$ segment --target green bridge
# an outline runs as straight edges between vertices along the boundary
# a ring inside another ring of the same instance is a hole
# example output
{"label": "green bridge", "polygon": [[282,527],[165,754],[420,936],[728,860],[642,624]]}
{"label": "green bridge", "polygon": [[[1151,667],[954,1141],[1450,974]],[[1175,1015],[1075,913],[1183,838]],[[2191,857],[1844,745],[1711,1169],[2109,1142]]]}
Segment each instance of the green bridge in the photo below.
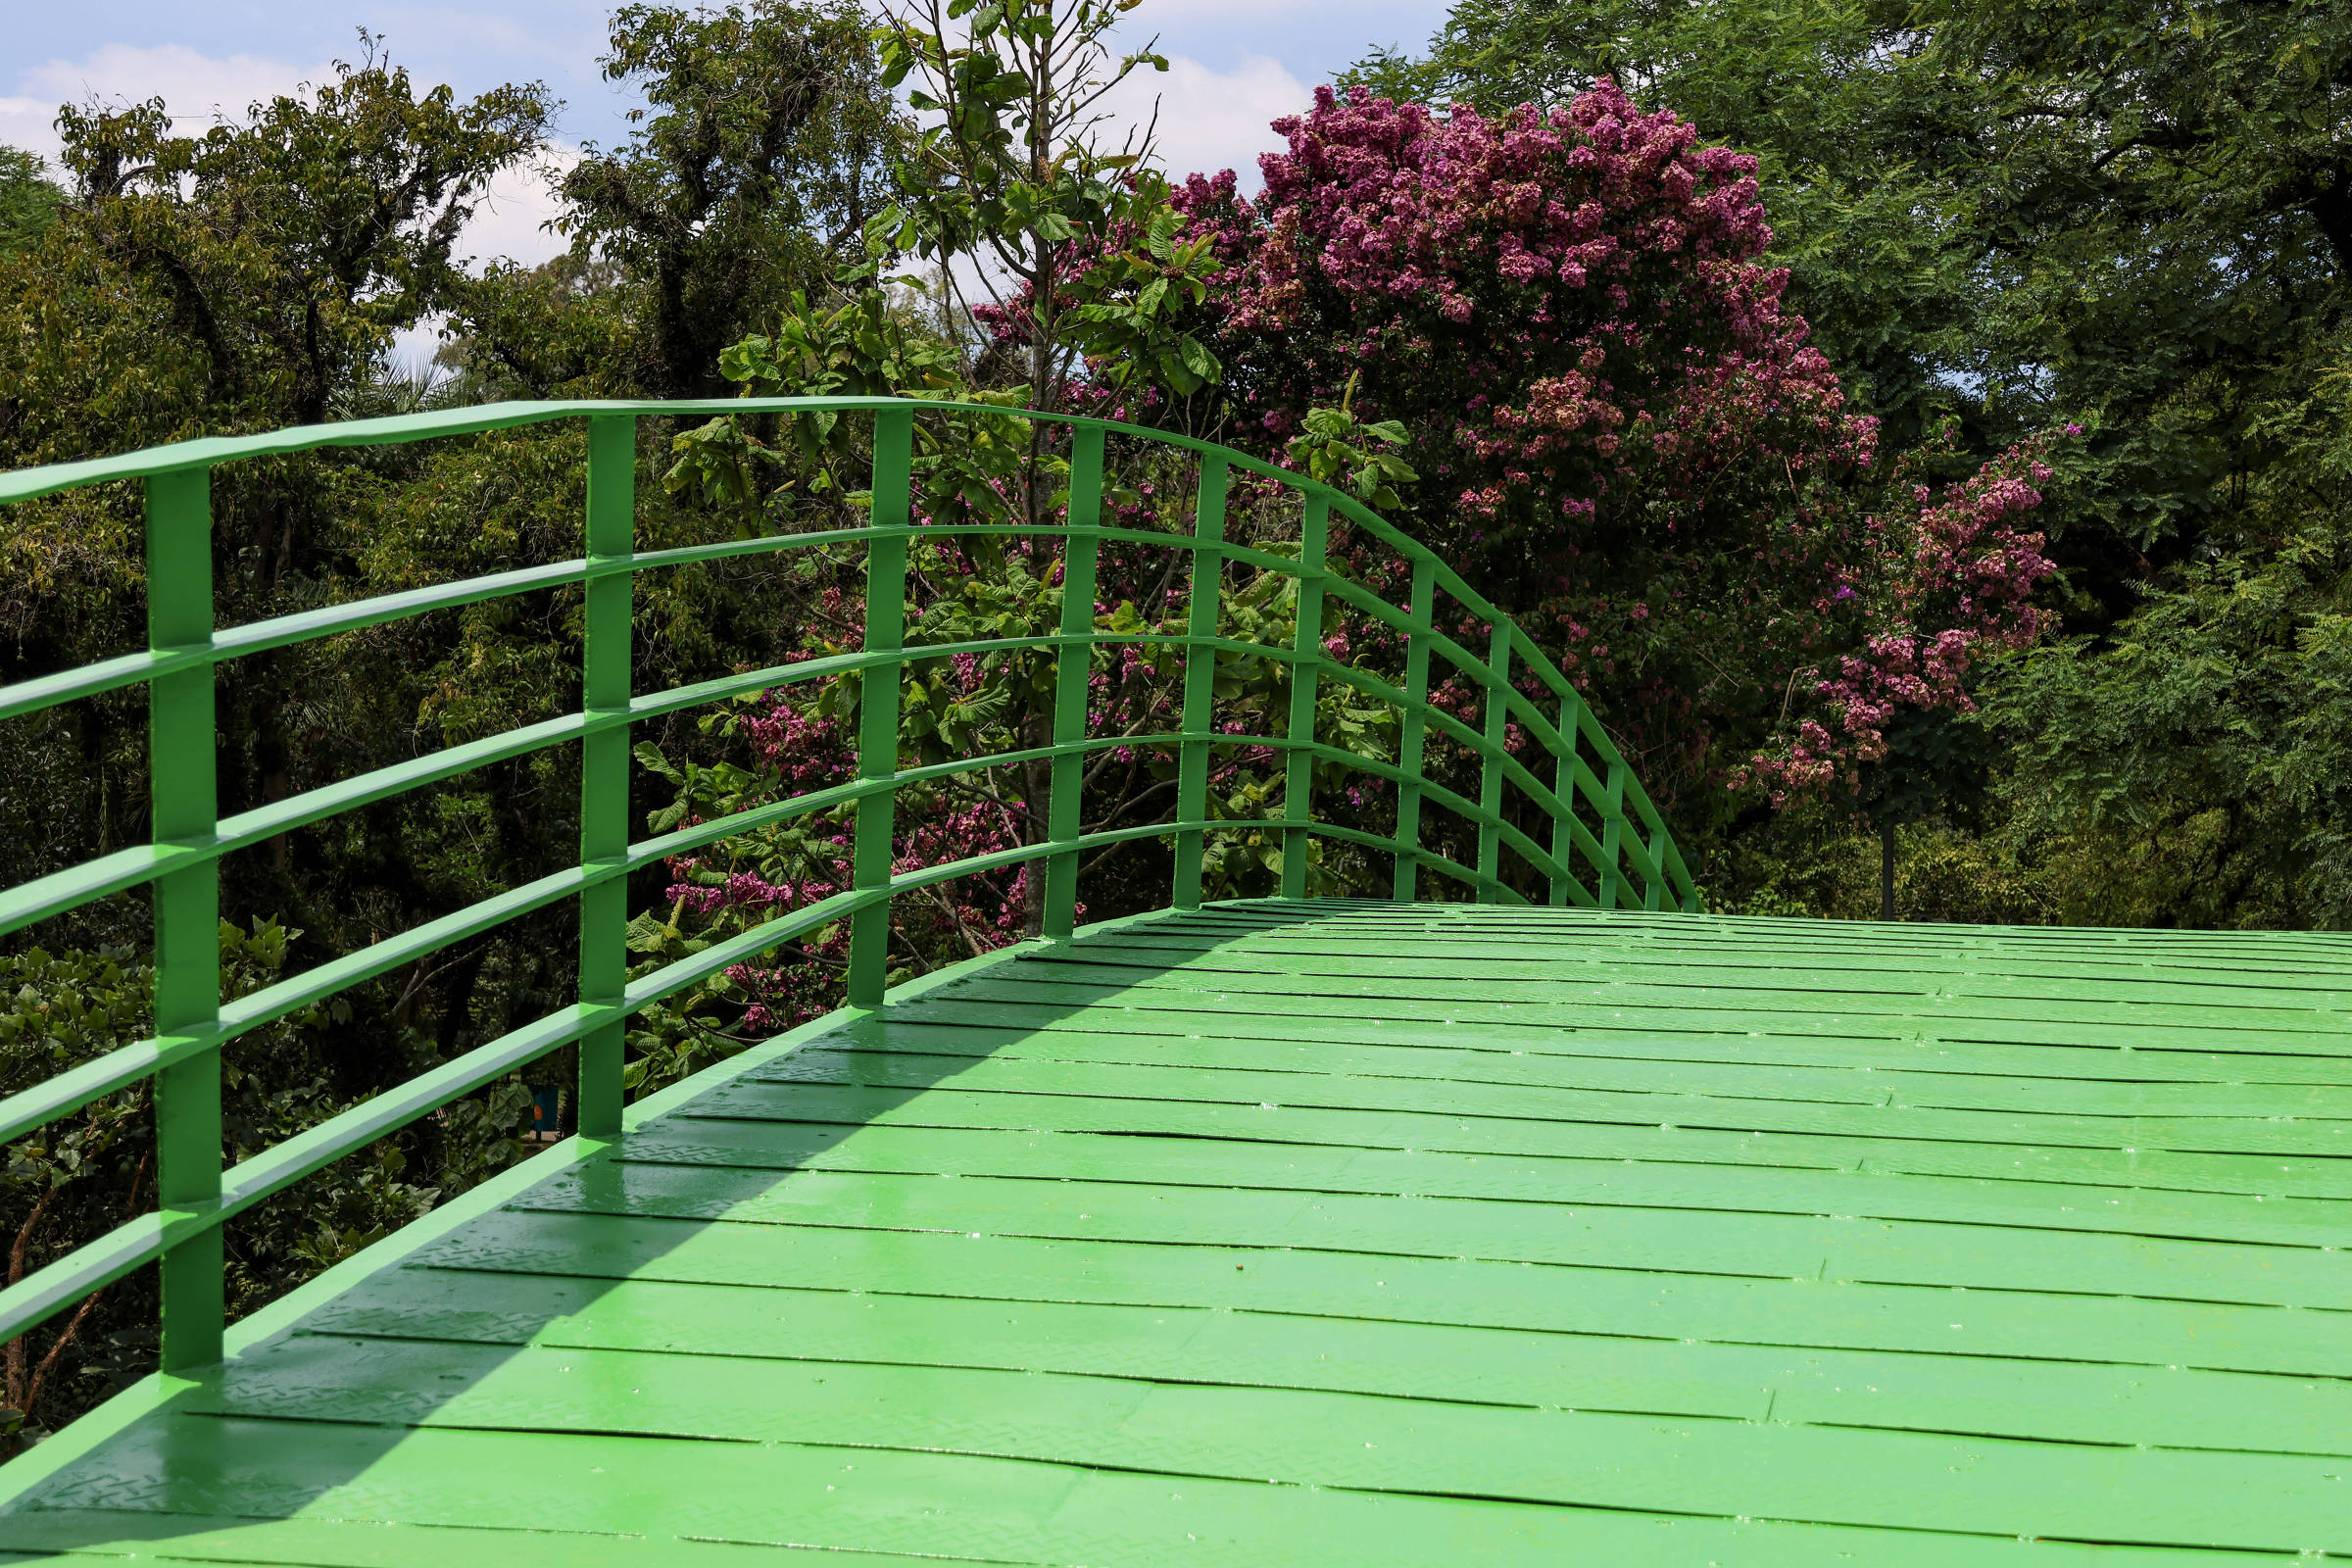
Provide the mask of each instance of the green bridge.
{"label": "green bridge", "polygon": [[[220,440],[0,476],[0,502],[123,479],[146,487],[151,643],[146,652],[0,690],[0,717],[143,683],[150,697],[154,839],[0,896],[10,932],[108,894],[153,889],[157,1035],[0,1102],[7,1139],[155,1078],[159,1207],[0,1292],[0,1339],[25,1331],[138,1267],[161,1268],[164,1370],[0,1469],[0,1559],[345,1565],[1477,1564],[2186,1564],[2352,1557],[2352,1040],[2342,937],[1866,925],[1709,916],[1659,814],[1559,669],[1440,562],[1340,493],[1222,449],[1073,418],[1066,522],[1044,530],[1065,555],[1060,631],[1012,643],[904,647],[915,439],[953,439],[952,407],[830,399],[873,426],[873,511],[864,527],[638,554],[631,536],[639,418],[811,406],[808,403],[507,405]],[[893,866],[894,791],[944,768],[904,765],[894,680],[866,681],[856,780],[731,817],[633,838],[629,724],[750,692],[1007,646],[1057,650],[1053,744],[1050,839],[939,867]],[[588,422],[583,559],[232,628],[214,625],[209,493],[216,466],[307,449],[428,439],[562,418]],[[582,710],[221,818],[214,775],[216,666],[249,654],[491,597],[562,586],[585,596]],[[221,856],[491,760],[578,745],[582,845],[577,865],[223,1004],[216,935]],[[579,1001],[230,1168],[221,1159],[220,1068],[241,1034],[517,916],[570,902],[579,909]],[[223,1222],[457,1099],[575,1045],[579,1132],[237,1324],[222,1322]],[[864,650],[670,692],[631,690],[632,580],[683,562],[858,542],[868,552]],[[854,887],[649,975],[628,977],[626,876],[751,827],[854,808]],[[850,1006],[628,1106],[622,1092],[622,1019],[815,927],[847,921]],[[1284,898],[1202,903],[1213,721],[1213,653],[1228,648],[1289,663],[1289,732],[1247,739],[1283,756]],[[1115,539],[1191,552],[1183,728],[1162,737],[1086,732],[1097,549]],[[1032,858],[1046,866],[1046,936],[885,992],[893,893]],[[1397,710],[1395,837],[1316,817],[1316,711],[1326,681]],[[1105,433],[1198,453],[1198,528],[1188,536],[1104,523]],[[1089,833],[1078,815],[1083,760],[1107,745],[1164,745],[1181,759],[1169,820]],[[1138,836],[1174,843],[1167,909],[1077,928],[1079,853]],[[1298,636],[1281,650],[1223,635],[1218,575],[1232,562],[1298,578]],[[1299,551],[1264,553],[1225,539],[1228,480],[1238,470],[1297,491]],[[1321,834],[1394,861],[1393,899],[1305,900],[1303,844]],[[1411,564],[1402,607],[1327,566],[1334,514]],[[1405,635],[1401,670],[1345,664],[1319,635],[1332,604]],[[1480,762],[1475,799],[1424,769],[1430,735]],[[1485,694],[1475,722],[1430,702],[1432,662]],[[1422,813],[1448,812],[1477,853],[1449,859]],[[1441,596],[1492,634],[1481,647],[1446,634]]]}

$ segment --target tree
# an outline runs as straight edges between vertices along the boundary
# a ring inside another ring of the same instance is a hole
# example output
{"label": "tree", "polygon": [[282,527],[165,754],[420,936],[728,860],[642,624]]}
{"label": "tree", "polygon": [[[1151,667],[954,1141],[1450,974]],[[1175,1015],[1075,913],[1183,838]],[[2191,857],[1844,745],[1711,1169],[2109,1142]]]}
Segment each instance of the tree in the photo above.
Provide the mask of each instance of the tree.
{"label": "tree", "polygon": [[[1862,411],[1880,416],[1890,455],[1923,445],[1953,415],[1961,436],[1927,478],[1948,482],[2028,431],[2078,422],[2086,434],[2045,455],[2066,479],[2037,516],[2075,641],[2064,655],[1988,662],[1970,679],[1978,693],[2103,758],[2148,690],[2133,683],[2215,609],[2214,582],[2274,583],[2306,570],[2336,496],[2320,478],[2343,415],[2329,380],[2344,360],[2352,21],[2318,0],[2200,0],[2175,7],[1968,0],[1784,7],[1748,0],[1695,8],[1633,0],[1464,0],[1423,57],[1375,56],[1357,74],[1372,83],[1498,105],[1557,101],[1611,74],[1759,158],[1758,175],[1776,233],[1767,257],[1790,269],[1786,303],[1805,317]],[[2154,723],[2131,763],[2143,800],[2179,799],[2198,829],[2129,834],[2134,919],[2225,918],[2212,890],[2232,886],[2248,910],[2301,908],[2273,877],[2213,876],[2215,864],[2278,864],[2270,811],[2215,809],[2188,729]],[[2116,844],[2123,802],[2024,728],[1984,734],[1995,773],[1986,821],[2010,854],[2064,863],[2088,842]],[[2180,788],[2151,795],[2168,747],[2181,770]],[[2281,607],[2270,635],[2291,643],[2302,622]],[[2029,747],[2005,783],[2002,736]],[[2079,918],[2107,906],[2064,904]]]}
{"label": "tree", "polygon": [[[1060,409],[1088,346],[1067,286],[1106,249],[1145,232],[1165,208],[1165,185],[1129,176],[1154,155],[1150,131],[1107,148],[1100,136],[1102,98],[1142,66],[1168,69],[1152,48],[1114,57],[1106,36],[1134,0],[1015,0],[980,8],[938,0],[886,9],[887,25],[879,30],[888,86],[914,79],[909,105],[932,118],[898,168],[906,218],[898,238],[903,247],[942,264],[941,282],[952,300],[1003,329],[1002,338],[1021,351],[1028,408]],[[1023,499],[1034,517],[1043,502],[1032,484]],[[974,282],[985,300],[964,297]]]}
{"label": "tree", "polygon": [[1921,454],[1906,454],[1889,484],[1840,512],[1840,540],[1822,634],[1835,656],[1791,673],[1774,745],[1733,772],[1732,787],[1759,786],[1779,808],[1794,793],[1814,792],[1876,828],[1881,850],[1880,918],[1894,919],[1896,830],[1902,824],[1981,803],[1989,784],[1984,731],[1969,721],[1978,710],[1972,676],[1984,659],[2034,646],[2051,626],[2051,617],[2032,601],[2053,571],[2041,534],[2019,527],[2043,499],[2035,486],[2052,476],[2038,443],[2009,452],[1940,496],[1914,482],[1905,497],[1902,470],[1928,467]]}
{"label": "tree", "polygon": [[[1245,202],[1230,177],[1191,180],[1180,200],[1227,268],[1205,312],[1245,440],[1282,442],[1348,386],[1365,420],[1396,421],[1404,468],[1421,476],[1396,511],[1542,641],[1639,751],[1652,790],[1700,804],[1720,774],[1768,738],[1796,674],[1864,635],[1905,638],[1892,596],[1859,597],[1862,582],[1896,577],[1892,544],[1871,530],[1872,500],[1883,493],[1876,421],[1849,412],[1839,380],[1781,302],[1787,273],[1770,266],[1752,158],[1701,143],[1696,128],[1668,111],[1644,111],[1608,82],[1546,114],[1525,107],[1493,119],[1459,106],[1448,116],[1354,90],[1319,93],[1312,113],[1278,122],[1291,147],[1263,159],[1264,195]],[[1968,635],[1940,621],[1926,636]]]}
{"label": "tree", "polygon": [[65,192],[50,178],[46,162],[36,155],[16,147],[0,145],[0,254],[21,253],[33,247],[60,216],[66,201]]}
{"label": "tree", "polygon": [[1987,709],[2016,759],[2004,802],[2023,836],[2045,844],[2071,919],[2139,925],[2352,927],[2352,539],[2344,524],[2352,499],[2352,385],[2341,371],[2326,377],[2308,398],[2264,409],[2260,439],[2278,448],[2280,460],[2249,478],[2239,512],[2242,544],[2180,565],[2143,592],[2137,609],[2104,635],[2076,637],[2033,652],[2010,672]]}
{"label": "tree", "polygon": [[1916,7],[1862,0],[1786,6],[1745,0],[1700,6],[1652,0],[1461,0],[1422,57],[1378,50],[1341,79],[1401,101],[1470,104],[1491,117],[1525,103],[1554,109],[1607,78],[1650,109],[1671,109],[1717,140],[1756,159],[1755,174],[1774,236],[1769,259],[1790,272],[1784,302],[1804,320],[1858,410],[1880,418],[1889,450],[1907,450],[1951,416],[1989,423],[1977,449],[2010,438],[2018,425],[1999,409],[2012,388],[1984,353],[1978,324],[1987,294],[1974,191],[1952,167],[1987,126],[1982,85],[1924,57]]}
{"label": "tree", "polygon": [[642,87],[649,107],[629,112],[634,128],[625,146],[607,152],[591,146],[561,183],[567,207],[556,225],[572,239],[571,278],[592,259],[615,268],[620,306],[633,324],[628,381],[651,395],[709,396],[721,389],[719,351],[789,307],[792,290],[818,286],[845,257],[853,257],[865,222],[886,197],[886,164],[900,131],[863,20],[848,0],[757,0],[711,12],[633,3],[612,13],[604,75]]}

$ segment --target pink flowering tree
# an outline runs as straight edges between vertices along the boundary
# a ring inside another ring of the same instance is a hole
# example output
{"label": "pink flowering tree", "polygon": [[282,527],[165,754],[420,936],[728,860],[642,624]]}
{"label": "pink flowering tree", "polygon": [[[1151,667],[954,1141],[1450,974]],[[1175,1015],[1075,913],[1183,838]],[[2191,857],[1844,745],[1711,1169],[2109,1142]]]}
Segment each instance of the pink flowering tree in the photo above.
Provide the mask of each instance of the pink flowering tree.
{"label": "pink flowering tree", "polygon": [[[1874,421],[1849,410],[1836,374],[1781,301],[1787,274],[1764,258],[1771,235],[1747,155],[1701,144],[1697,128],[1604,82],[1551,115],[1525,108],[1493,119],[1324,88],[1307,114],[1277,122],[1289,148],[1262,158],[1263,193],[1243,199],[1231,174],[1191,178],[1174,199],[1225,268],[1201,312],[1225,375],[1231,438],[1279,456],[1353,384],[1355,416],[1405,436],[1395,455],[1420,481],[1397,484],[1394,516],[1428,540],[1544,642],[1632,748],[1651,788],[1691,813],[1734,765],[1762,752],[1797,768],[1811,790],[1838,772],[1806,771],[1820,745],[1775,738],[1799,671],[1821,665],[1858,684],[1852,704],[1822,696],[1823,724],[1866,723],[1881,673],[1904,692],[1956,690],[1975,649],[2033,631],[2031,616],[1980,626],[1985,594],[1952,593],[1893,536],[1932,535],[1945,523],[1891,524]],[[2008,520],[1949,540],[1952,574],[2039,581],[2014,523],[2013,463],[1971,482]]]}
{"label": "pink flowering tree", "polygon": [[1845,623],[1847,650],[1795,672],[1805,702],[1791,706],[1803,716],[1733,773],[1734,788],[1754,784],[1768,791],[1775,806],[1807,792],[1890,795],[1901,788],[1882,765],[1891,760],[1890,731],[1917,727],[1926,714],[1974,712],[1971,671],[1988,654],[2027,647],[2042,634],[2052,617],[2032,602],[2035,589],[2055,572],[2041,534],[2023,525],[2042,500],[2036,486],[2051,476],[2039,442],[2010,450],[1965,480],[1937,489],[1916,482],[1884,509],[1863,514],[1857,550],[1833,564],[1834,587],[1815,610]]}

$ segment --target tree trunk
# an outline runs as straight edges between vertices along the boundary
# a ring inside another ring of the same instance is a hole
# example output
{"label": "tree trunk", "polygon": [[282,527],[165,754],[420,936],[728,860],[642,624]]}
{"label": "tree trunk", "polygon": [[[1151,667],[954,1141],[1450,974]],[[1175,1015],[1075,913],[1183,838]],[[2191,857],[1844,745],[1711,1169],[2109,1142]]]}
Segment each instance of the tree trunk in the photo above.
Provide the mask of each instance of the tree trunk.
{"label": "tree trunk", "polygon": [[1881,823],[1881,844],[1882,848],[1880,920],[1892,922],[1896,919],[1895,895],[1896,823],[1891,817]]}

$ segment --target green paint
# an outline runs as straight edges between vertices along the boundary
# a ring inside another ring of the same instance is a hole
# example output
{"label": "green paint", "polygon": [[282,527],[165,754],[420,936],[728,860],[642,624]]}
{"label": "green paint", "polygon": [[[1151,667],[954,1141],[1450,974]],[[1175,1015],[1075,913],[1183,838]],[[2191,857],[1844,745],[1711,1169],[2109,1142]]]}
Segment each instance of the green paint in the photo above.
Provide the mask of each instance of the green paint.
{"label": "green paint", "polygon": [[1399,765],[1402,776],[1398,784],[1396,837],[1398,844],[1394,866],[1393,897],[1407,904],[1417,899],[1420,867],[1420,823],[1423,790],[1420,780],[1426,740],[1431,632],[1433,627],[1436,564],[1433,559],[1415,560],[1409,594],[1410,622],[1407,629],[1405,701],[1400,705]]}
{"label": "green paint", "polygon": [[[146,546],[150,650],[161,653],[209,646],[214,634],[210,470],[196,469],[156,476],[147,481]],[[205,843],[214,835],[217,813],[214,673],[209,662],[150,681],[150,789],[155,843]],[[218,864],[208,860],[158,876],[153,884],[156,960],[153,992],[158,1039],[210,1029],[220,1009]],[[157,1200],[164,1217],[205,1214],[220,1202],[222,1139],[220,1054],[218,1043],[191,1052],[156,1073]],[[170,1372],[218,1361],[224,1320],[221,1239],[217,1227],[175,1241],[161,1256],[163,1365]]]}
{"label": "green paint", "polygon": [[[1494,879],[1499,875],[1501,791],[1507,758],[1508,699],[1511,689],[1513,627],[1508,621],[1499,621],[1493,627],[1483,708],[1485,752],[1482,757],[1480,807],[1483,816],[1479,832],[1478,870],[1482,878]],[[1480,902],[1495,903],[1498,885],[1491,881],[1481,891]]]}
{"label": "green paint", "polygon": [[[1638,1156],[1551,1145],[1587,1119],[1739,1102],[1809,1172],[1853,1163],[1838,1151],[1898,1119],[1886,1147],[1970,1170],[1968,1149],[1995,1166],[2020,1127],[2042,1172],[2093,1190],[2123,1185],[2096,1104],[1963,1096],[1966,1072],[1919,1075],[1933,1105],[1839,1094],[1817,1075],[1785,1100],[1775,1062],[1529,1052],[1512,1009],[1536,1002],[1566,1030],[1635,1009],[1690,1020],[1773,1015],[1761,979],[1709,1013],[1667,971],[1620,972],[1618,947],[1564,956],[1586,928],[1466,926],[1410,903],[1424,868],[1490,904],[1594,901],[1566,863],[1642,877],[1650,906],[1698,902],[1672,838],[1563,675],[1441,563],[1350,499],[1255,460],[1164,433],[1060,417],[1074,429],[1067,526],[955,526],[1063,538],[1064,593],[1051,744],[1004,760],[1049,762],[1054,780],[1046,841],[918,871],[895,872],[891,804],[898,785],[947,775],[957,760],[901,770],[898,747],[914,409],[895,400],[825,400],[875,416],[871,520],[862,527],[639,554],[633,548],[635,419],[686,412],[756,412],[804,402],[519,404],[186,444],[89,464],[0,476],[0,502],[110,479],[148,481],[151,648],[0,691],[1,716],[145,682],[152,701],[154,841],[0,893],[0,932],[151,885],[157,910],[157,1036],[0,1101],[0,1132],[17,1137],[105,1095],[157,1079],[160,1206],[0,1291],[0,1339],[159,1258],[163,1267],[166,1370],[8,1469],[0,1486],[43,1507],[0,1514],[0,1554],[129,1550],[213,1561],[527,1561],[728,1557],[798,1543],[861,1555],[1224,1561],[1229,1540],[1328,1539],[1331,1561],[1444,1542],[1498,1562],[1582,1538],[1500,1523],[1490,1507],[1396,1488],[1388,1467],[1436,1441],[1414,1464],[1542,1498],[1562,1471],[1514,1457],[1532,1432],[1445,1418],[1409,1401],[1446,1396],[1412,1367],[1456,1364],[1499,1393],[1515,1380],[1500,1345],[1383,1340],[1379,1279],[1286,1297],[1266,1252],[1610,1268],[1630,1229],[1585,1225],[1581,1241],[1523,1234],[1526,1202],[1603,1201],[1554,1167]],[[223,461],[586,417],[588,463],[582,559],[218,630],[212,624],[209,469]],[[219,819],[213,719],[220,660],[514,594],[581,585],[582,711],[407,760]],[[581,861],[222,1006],[219,995],[217,866],[221,856],[503,759],[581,746]],[[569,897],[579,899],[579,1000],[222,1169],[220,1053],[243,1032]],[[555,1051],[579,1047],[579,1137],[225,1334],[221,1226],[331,1162]],[[630,689],[634,572],[693,561],[858,543],[868,552],[865,646],[846,655],[639,696]],[[765,687],[853,675],[860,680],[858,776],[852,782],[632,843],[629,725]],[[1220,652],[1287,662],[1284,887],[1301,894],[1314,836],[1394,859],[1402,904],[1200,906]],[[833,1292],[873,1277],[909,1336],[815,1355],[800,1342],[740,1366],[646,1341],[565,1345],[530,1301],[428,1331],[400,1317],[459,1263],[481,1292],[540,1292],[585,1321],[613,1285]],[[855,807],[853,886],[823,902],[630,982],[625,978],[628,873],[715,840],[811,811]],[[624,1110],[621,1025],[626,1014],[833,920],[849,920],[851,1008]],[[2135,1156],[2217,1204],[2248,1181],[2332,1203],[2332,1078],[2231,1079],[2230,1092],[2145,1102],[2132,1131],[2159,1152]],[[1193,553],[1182,730],[1141,738],[1087,734],[1088,673],[1097,648],[1130,641],[1094,628],[1096,552],[1103,539]],[[1041,861],[1051,941],[885,994],[893,893]],[[1101,526],[1104,434],[1112,430],[1201,455],[1190,536]],[[1080,857],[1134,840],[1174,836],[1176,912],[1074,931]],[[1086,759],[1112,745],[1171,745],[1181,759],[1174,820],[1086,831],[1079,811]],[[1394,1363],[1388,1380],[1297,1362],[1307,1340],[1279,1324],[1201,1329],[1264,1282],[1275,1298],[1370,1335],[1350,1355]],[[1227,562],[1298,578],[1296,632],[1288,649],[1219,636]],[[1101,1334],[1070,1315],[1104,1289],[1118,1311],[1190,1314],[1199,1364],[1248,1396],[1144,1396],[1187,1380],[1135,1319]],[[1302,528],[1295,559],[1224,540],[1232,469],[1300,491]],[[2208,1029],[2260,1021],[2273,1055],[2289,1060],[2333,956],[2317,950]],[[1362,1494],[1378,1517],[1324,1516],[1256,1491],[1329,1420],[1393,1452],[1298,1471],[1298,1496]],[[1694,1218],[1654,1246],[1792,1268],[1797,1251],[1828,1242],[1793,1218],[1705,1231]],[[1320,683],[1400,710],[1396,762],[1363,760],[1315,738]],[[1407,633],[1404,688],[1334,662],[1322,646],[1327,599]],[[1314,819],[1314,768],[1338,760],[1396,786],[1394,837]],[[1409,611],[1324,570],[1331,514],[1410,562]],[[1019,1320],[997,1322],[995,1360],[935,1364],[923,1345],[1041,1280],[1036,1341]],[[1657,1414],[1750,1420],[1715,1364],[1661,1373]],[[2333,1307],[2328,1268],[2210,1274],[2276,1305]],[[1476,670],[1491,686],[1479,730],[1428,702],[1431,654]],[[2163,1147],[2172,1130],[2217,1113],[2262,1117],[2244,1155]],[[1477,799],[1424,774],[1425,735],[1434,728],[1482,759]],[[1441,590],[1494,629],[1485,667],[1435,628]],[[738,1486],[718,1448],[680,1467],[661,1445],[688,1438],[744,1439],[764,1454]],[[1657,1127],[1677,1169],[1727,1166],[1728,1134]],[[1476,866],[1457,864],[1423,837],[1422,811],[1452,811],[1477,827]],[[867,1446],[881,1490],[838,1496],[824,1457]],[[2165,1235],[2230,1241],[2233,1210],[2169,1210]],[[1984,1251],[1885,1244],[1873,1255],[1951,1271]],[[1514,658],[1564,701],[1559,728],[1508,684]],[[1553,821],[1548,845],[1502,811],[1507,781]],[[2113,1275],[2156,1293],[2170,1254],[2117,1258]],[[969,1423],[905,1449],[908,1411]],[[1510,723],[1553,758],[1547,780],[1503,745]],[[2299,1245],[2303,1212],[2271,1209],[2277,1245]],[[935,658],[1030,646],[1020,639],[925,648]],[[1890,1213],[1883,1224],[1972,1224],[1969,1215]],[[1606,846],[1569,812],[1599,802]],[[1597,1359],[1557,1386],[1590,1399]],[[1313,1399],[1406,1400],[1408,1407],[1316,1405]],[[1593,1136],[1610,1152],[1642,1140],[1624,1129]]]}
{"label": "green paint", "polygon": [[[859,702],[858,778],[869,786],[895,779],[899,761],[900,659],[905,630],[906,545],[903,532],[879,531],[868,543],[864,652],[878,661],[863,673]],[[902,408],[876,416],[870,514],[877,530],[900,530],[909,524],[912,415]],[[858,906],[853,915],[847,994],[853,1006],[875,1006],[881,1004],[888,973],[889,907],[886,896]],[[854,881],[859,893],[886,890],[891,886],[894,850],[894,786],[859,798],[855,827]]]}
{"label": "green paint", "polygon": [[1552,790],[1558,805],[1552,812],[1551,858],[1558,868],[1549,878],[1546,900],[1551,906],[1562,906],[1574,901],[1574,893],[1582,891],[1567,870],[1573,859],[1576,839],[1572,830],[1577,769],[1583,765],[1575,749],[1583,704],[1582,696],[1572,688],[1561,693],[1560,743],[1555,749],[1555,769]]}
{"label": "green paint", "polygon": [[[586,583],[583,629],[583,712],[588,722],[609,721],[583,735],[580,789],[581,865],[585,871],[617,871],[629,848],[629,737],[625,722],[631,698],[632,575],[594,576]],[[590,420],[584,531],[590,566],[626,561],[634,549],[636,421],[626,416]],[[626,881],[615,874],[582,889],[579,896],[578,996],[582,1005],[610,1009],[618,1005],[626,981]],[[583,1137],[604,1138],[618,1134],[623,1097],[623,1022],[615,1016],[579,1038],[576,1127]]]}
{"label": "green paint", "polygon": [[[2002,1563],[2019,1551],[2178,1565],[2334,1555],[2352,1547],[2340,1478],[2352,1458],[2350,1174],[2257,1151],[2352,1124],[2352,1070],[2322,1050],[2341,1002],[2326,940],[2247,934],[2015,932],[1345,901],[1265,901],[1123,920],[982,959],[762,1046],[630,1112],[617,1144],[568,1143],[270,1310],[204,1379],[144,1389],[0,1472],[0,1554],[366,1564],[842,1561],[1279,1563],[1647,1561]],[[1971,1008],[2008,997],[2040,1036],[2100,1014],[2097,1044],[1986,1045]],[[2176,1049],[2183,1028],[2241,1044],[2241,1054]]]}
{"label": "green paint", "polygon": [[[1201,459],[1197,492],[1193,566],[1189,588],[1188,631],[1195,644],[1186,651],[1177,815],[1181,821],[1206,820],[1213,714],[1215,651],[1202,645],[1218,633],[1224,556],[1216,547],[1223,541],[1229,469],[1222,456]],[[1171,906],[1180,909],[1197,909],[1201,903],[1205,834],[1189,830],[1177,834]]]}
{"label": "green paint", "polygon": [[1323,651],[1325,566],[1330,504],[1322,494],[1308,494],[1302,510],[1294,642],[1288,732],[1291,747],[1286,758],[1283,819],[1285,824],[1281,886],[1284,898],[1305,897],[1308,857],[1307,825],[1312,818],[1313,754],[1307,749],[1315,740],[1318,674],[1329,662]]}
{"label": "green paint", "polygon": [[[1057,845],[1073,843],[1080,835],[1089,704],[1099,543],[1093,529],[1099,523],[1103,476],[1103,432],[1086,428],[1074,433],[1067,514],[1070,531],[1065,535],[1059,631],[1063,640],[1057,656],[1048,836]],[[1054,938],[1069,937],[1075,925],[1079,857],[1075,848],[1056,852],[1047,863],[1043,934]]]}

